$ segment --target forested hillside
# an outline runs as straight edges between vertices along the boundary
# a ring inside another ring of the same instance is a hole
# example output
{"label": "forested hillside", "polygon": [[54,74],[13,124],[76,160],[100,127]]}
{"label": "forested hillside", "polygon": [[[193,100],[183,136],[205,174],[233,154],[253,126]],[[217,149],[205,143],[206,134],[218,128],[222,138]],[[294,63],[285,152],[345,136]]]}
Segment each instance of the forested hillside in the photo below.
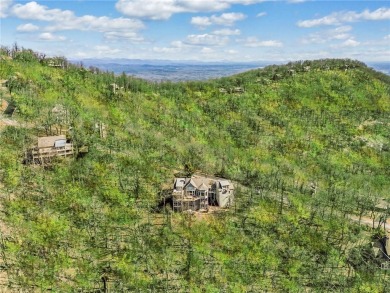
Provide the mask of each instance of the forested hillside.
{"label": "forested hillside", "polygon": [[[384,224],[390,216],[390,77],[374,71],[356,60],[323,60],[298,62],[258,69],[230,77],[202,82],[156,83],[69,64],[64,58],[47,58],[41,54],[15,47],[1,49],[0,79],[4,82],[0,94],[17,108],[13,116],[0,116],[0,288],[11,291],[98,292],[93,290],[116,292],[304,292],[390,292],[390,271],[381,270],[382,259],[375,257],[371,242],[385,235]],[[173,213],[166,197],[176,174],[190,175],[195,172],[220,176],[236,182],[236,203],[231,209],[209,214]],[[38,136],[59,134],[63,128],[79,154],[74,158],[58,159],[46,166],[26,164],[25,153],[36,141]],[[65,117],[52,109],[62,109]],[[98,125],[106,127],[103,136]],[[379,210],[378,203],[386,205]]]}

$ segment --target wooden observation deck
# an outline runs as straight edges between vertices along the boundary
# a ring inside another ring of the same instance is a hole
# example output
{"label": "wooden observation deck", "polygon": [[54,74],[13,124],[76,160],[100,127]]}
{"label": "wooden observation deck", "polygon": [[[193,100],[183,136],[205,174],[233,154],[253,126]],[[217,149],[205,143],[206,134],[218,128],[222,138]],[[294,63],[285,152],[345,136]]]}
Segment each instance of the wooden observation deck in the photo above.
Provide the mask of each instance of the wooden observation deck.
{"label": "wooden observation deck", "polygon": [[73,143],[67,141],[65,135],[58,135],[60,136],[39,137],[37,147],[32,148],[27,151],[26,158],[27,162],[34,164],[47,164],[51,163],[52,159],[55,157],[73,157],[74,153]]}

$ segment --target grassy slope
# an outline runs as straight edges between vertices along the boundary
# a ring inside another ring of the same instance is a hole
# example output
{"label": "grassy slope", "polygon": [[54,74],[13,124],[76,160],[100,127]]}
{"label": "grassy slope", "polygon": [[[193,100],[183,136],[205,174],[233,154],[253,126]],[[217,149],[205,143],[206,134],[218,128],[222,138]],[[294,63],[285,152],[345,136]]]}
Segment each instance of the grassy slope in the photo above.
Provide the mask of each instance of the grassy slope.
{"label": "grassy slope", "polygon": [[[178,289],[205,292],[238,292],[266,290],[278,291],[327,290],[353,291],[358,289],[381,292],[389,283],[367,258],[357,244],[369,240],[365,229],[349,223],[344,215],[361,212],[369,214],[378,198],[389,198],[389,119],[390,106],[388,78],[350,60],[330,60],[311,63],[298,63],[252,71],[231,77],[205,82],[151,84],[137,79],[105,73],[94,74],[84,69],[73,67],[65,71],[15,59],[1,61],[0,78],[7,79],[20,112],[17,119],[24,127],[7,127],[0,135],[3,220],[13,233],[4,243],[9,280],[15,285],[62,291],[72,288],[102,288],[102,276],[107,277],[114,290],[155,290],[163,292]],[[196,170],[225,176],[238,182],[246,188],[237,191],[237,206],[226,213],[208,217],[207,221],[195,221],[185,215],[150,212],[160,199],[160,192],[178,169],[192,172]],[[69,109],[73,140],[78,146],[89,145],[89,154],[74,161],[60,161],[49,169],[21,165],[24,150],[34,141],[35,136],[55,128],[56,121],[50,111],[58,103]],[[108,125],[108,138],[100,139],[93,126],[101,120]],[[245,88],[244,94],[220,93],[219,88],[231,89],[237,86]],[[124,88],[114,95],[110,86],[113,82]],[[288,197],[289,206],[280,205],[276,199]],[[317,185],[317,192],[312,196],[310,187]]]}

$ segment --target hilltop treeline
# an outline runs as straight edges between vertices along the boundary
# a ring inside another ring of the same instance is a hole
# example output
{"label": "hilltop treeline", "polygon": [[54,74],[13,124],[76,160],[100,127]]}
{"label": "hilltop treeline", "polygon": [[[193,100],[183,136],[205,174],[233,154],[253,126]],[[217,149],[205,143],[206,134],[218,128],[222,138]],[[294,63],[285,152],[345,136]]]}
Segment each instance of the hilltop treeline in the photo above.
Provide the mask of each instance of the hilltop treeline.
{"label": "hilltop treeline", "polygon": [[[306,291],[383,292],[390,290],[390,281],[370,245],[371,241],[384,237],[382,223],[389,217],[389,208],[378,209],[377,204],[389,199],[390,155],[390,105],[388,77],[374,71],[358,61],[336,59],[298,62],[254,70],[230,77],[202,82],[152,83],[136,78],[69,64],[65,58],[47,58],[30,50],[15,48],[1,48],[0,79],[5,83],[1,95],[15,103],[14,126],[0,126],[1,264],[2,286],[9,290],[76,291],[111,290],[117,292],[298,292]],[[172,213],[169,204],[163,206],[175,174],[189,175],[198,172],[229,178],[235,182],[236,204],[229,210],[204,216]],[[25,151],[36,143],[36,136],[59,134],[63,129],[80,154],[73,159],[59,159],[46,166],[23,165]],[[351,220],[375,216],[373,228]]]}

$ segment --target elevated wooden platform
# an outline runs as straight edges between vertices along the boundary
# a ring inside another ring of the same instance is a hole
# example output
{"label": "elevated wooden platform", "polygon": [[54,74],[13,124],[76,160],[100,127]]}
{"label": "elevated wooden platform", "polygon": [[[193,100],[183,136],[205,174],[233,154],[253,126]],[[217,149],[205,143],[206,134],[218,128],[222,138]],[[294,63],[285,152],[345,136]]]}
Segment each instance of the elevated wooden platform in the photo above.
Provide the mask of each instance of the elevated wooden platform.
{"label": "elevated wooden platform", "polygon": [[26,156],[26,162],[34,164],[47,164],[51,163],[52,159],[56,157],[73,157],[74,153],[74,149],[73,144],[67,141],[65,135],[61,135],[57,136],[43,137],[38,138],[38,146],[28,150]]}
{"label": "elevated wooden platform", "polygon": [[72,143],[68,143],[64,146],[55,148],[55,147],[50,148],[44,147],[39,148],[39,147],[30,150],[31,157],[32,163],[37,164],[49,163],[53,157],[61,156],[64,157],[74,156],[74,150],[73,145]]}

